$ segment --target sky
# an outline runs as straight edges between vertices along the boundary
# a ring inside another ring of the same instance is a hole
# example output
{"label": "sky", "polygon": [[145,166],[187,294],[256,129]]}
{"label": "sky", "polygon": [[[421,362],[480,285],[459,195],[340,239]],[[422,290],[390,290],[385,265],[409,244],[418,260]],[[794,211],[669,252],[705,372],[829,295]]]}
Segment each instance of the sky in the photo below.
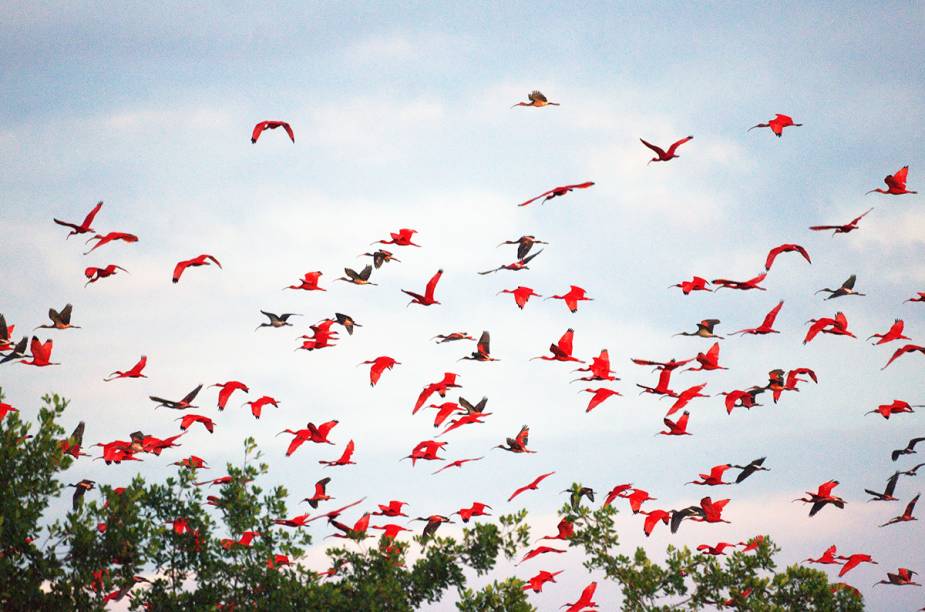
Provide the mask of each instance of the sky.
{"label": "sky", "polygon": [[[53,331],[55,368],[0,367],[2,393],[29,418],[37,413],[40,395],[54,391],[72,400],[63,424],[87,421],[86,443],[123,439],[137,428],[162,437],[178,431],[173,414],[154,411],[148,395],[179,397],[194,387],[237,378],[282,402],[256,422],[238,398],[218,414],[214,388],[200,394],[201,411],[218,422],[214,436],[194,427],[174,454],[117,467],[81,460],[65,475],[118,485],[138,471],[153,480],[172,473],[170,462],[194,451],[215,466],[240,459],[243,438],[253,434],[272,465],[265,484],[285,484],[293,509],[322,475],[319,464],[355,438],[357,465],[334,472],[331,492],[339,501],[405,499],[415,516],[451,512],[478,499],[505,513],[528,507],[534,533],[552,532],[564,489],[577,480],[602,492],[629,481],[660,498],[654,507],[681,508],[706,495],[729,497],[728,525],[685,524],[676,536],[657,531],[649,540],[624,504],[617,519],[624,553],[642,544],[658,559],[668,544],[693,546],[769,533],[783,548],[781,562],[798,562],[836,543],[842,553],[869,552],[880,562],[847,575],[873,610],[915,609],[925,603],[921,590],[869,586],[900,565],[925,572],[921,523],[878,528],[922,487],[920,477],[900,480],[897,503],[865,503],[864,488],[879,488],[896,467],[914,466],[915,455],[891,463],[889,453],[925,431],[920,412],[884,420],[863,413],[894,399],[925,403],[923,357],[911,354],[880,371],[895,346],[871,347],[863,339],[902,318],[913,341],[925,340],[925,305],[902,302],[925,288],[923,196],[864,195],[903,165],[910,165],[909,189],[924,191],[923,126],[925,4],[911,2],[730,4],[530,3],[275,3],[259,8],[232,2],[189,4],[7,3],[0,5],[0,207],[5,242],[0,310],[19,332],[43,323],[48,308],[72,303],[79,330]],[[657,376],[628,359],[690,358],[713,341],[671,335],[717,317],[721,334],[756,325],[780,299],[779,335],[722,339],[721,361],[729,371],[675,374],[680,389],[705,381],[710,394],[765,383],[769,369],[811,367],[820,379],[774,403],[726,415],[720,395],[691,403],[690,438],[655,437],[668,402],[637,394],[635,383],[653,384]],[[447,370],[459,373],[464,398],[488,397],[491,418],[447,435],[449,459],[485,456],[485,460],[431,477],[434,466],[397,461],[434,432],[429,414],[410,415],[417,393]],[[534,360],[569,327],[575,330],[575,355],[585,360],[608,348],[622,394],[589,413],[568,365]],[[541,610],[558,609],[589,581],[577,549],[559,558],[534,560],[473,581],[566,568],[558,582],[530,600]],[[793,254],[781,255],[760,291],[681,294],[665,287],[692,277],[747,279],[760,272],[770,247],[799,242],[811,252],[812,266]],[[369,243],[407,226],[422,247],[393,248],[400,260],[372,273],[377,287],[334,282],[344,267],[364,266]],[[98,199],[105,202],[94,227],[136,233],[139,243],[106,245],[91,254],[51,218],[80,221]],[[329,350],[295,353],[295,337],[335,311],[349,313],[364,326]],[[705,491],[684,483],[717,463],[743,463],[765,455],[770,469],[737,486]],[[287,459],[281,429],[337,418],[333,448],[305,447]],[[527,284],[544,296],[563,293],[575,283],[593,298],[572,315],[559,300],[532,300],[522,312],[497,291]],[[530,233],[550,243],[525,272],[476,273],[514,260],[514,248],[494,245]],[[434,344],[437,333],[490,331],[496,363],[457,362],[472,343]],[[793,499],[831,478],[848,504],[811,518]],[[860,340],[826,336],[803,346],[806,320],[843,311]],[[420,290],[438,267],[444,270],[434,307],[410,306],[400,289]],[[488,451],[528,423],[535,456]],[[664,145],[694,134],[672,162],[652,164],[639,138]],[[556,185],[587,181],[596,185],[540,205],[515,205]],[[176,286],[169,281],[175,263],[202,253],[214,254],[224,266],[190,269]],[[278,129],[250,144],[251,127],[263,119],[286,119],[296,132],[294,145]],[[148,379],[101,382],[112,370],[130,367],[141,353],[149,356]],[[262,310],[300,313],[294,328],[255,330]],[[767,130],[745,130],[777,113],[789,114],[799,123],[778,140]],[[381,355],[401,361],[372,389],[362,361]],[[814,291],[839,284],[853,273],[863,294],[826,302]],[[845,223],[871,207],[875,208],[850,235],[809,232],[808,225]],[[84,288],[84,267],[111,263],[129,271]],[[324,292],[281,291],[310,270],[321,270]],[[552,469],[557,473],[538,490],[506,503],[511,490]],[[537,88],[560,107],[510,109]],[[617,586],[602,581],[596,599],[604,610],[620,605]],[[320,544],[303,561],[318,570],[328,567]],[[453,594],[432,609],[452,609]]]}

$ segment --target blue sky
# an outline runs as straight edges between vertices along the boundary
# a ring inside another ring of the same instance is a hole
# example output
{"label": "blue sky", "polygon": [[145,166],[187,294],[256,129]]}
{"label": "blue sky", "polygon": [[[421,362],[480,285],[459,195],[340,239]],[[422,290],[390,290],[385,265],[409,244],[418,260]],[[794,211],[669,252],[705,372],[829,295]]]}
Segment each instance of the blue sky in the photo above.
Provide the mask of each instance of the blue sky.
{"label": "blue sky", "polygon": [[[0,368],[3,393],[30,416],[42,392],[57,391],[73,400],[69,420],[86,419],[89,442],[109,441],[139,428],[166,436],[177,425],[151,409],[147,394],[181,395],[197,384],[238,378],[283,402],[257,423],[241,408],[217,414],[217,433],[191,432],[183,447],[216,465],[239,456],[240,439],[253,432],[271,460],[273,477],[300,499],[319,476],[316,461],[332,453],[308,447],[286,460],[280,428],[339,417],[333,440],[357,439],[359,465],[334,474],[334,496],[407,499],[416,513],[447,513],[480,499],[505,512],[522,507],[502,500],[536,475],[556,468],[556,480],[524,500],[538,532],[549,530],[563,498],[554,494],[576,479],[602,490],[629,480],[677,508],[703,493],[681,484],[715,464],[767,456],[772,470],[730,490],[729,526],[696,526],[644,543],[655,556],[669,543],[694,545],[770,532],[791,563],[836,543],[843,552],[871,552],[881,563],[848,574],[877,611],[922,605],[917,590],[869,589],[884,571],[901,565],[925,571],[920,524],[877,529],[900,505],[865,504],[862,488],[876,488],[894,471],[888,452],[925,431],[918,413],[884,421],[862,413],[895,398],[923,403],[922,360],[909,355],[881,373],[890,349],[829,336],[802,347],[805,320],[843,309],[859,337],[883,331],[899,317],[915,341],[925,338],[923,309],[901,301],[925,288],[923,196],[863,196],[902,165],[910,164],[909,189],[925,190],[922,151],[924,7],[916,3],[731,5],[583,3],[580,8],[553,3],[274,6],[125,4],[105,10],[75,3],[37,6],[9,3],[0,7],[0,178],[5,284],[0,310],[20,330],[40,324],[48,307],[72,302],[81,331],[53,333],[58,369]],[[687,357],[710,346],[706,340],[669,337],[703,318],[720,318],[720,333],[755,325],[782,298],[777,337],[727,339],[721,351],[729,372],[677,375],[714,393],[763,382],[772,368],[814,367],[821,381],[770,406],[726,416],[719,397],[692,404],[691,439],[655,439],[666,402],[633,394],[633,383],[655,380],[628,357]],[[528,422],[537,456],[496,456],[432,478],[432,467],[396,463],[415,443],[433,434],[427,415],[409,416],[419,389],[448,370],[460,372],[468,399],[487,395],[494,414],[485,425],[450,434],[449,458],[478,456]],[[575,352],[584,359],[608,347],[624,394],[588,414],[565,365],[531,361],[568,327],[576,328]],[[690,276],[749,278],[759,271],[769,247],[797,241],[812,253],[813,265],[782,255],[761,292],[683,296],[664,288]],[[422,247],[375,273],[378,288],[331,283],[370,243],[398,227],[417,227]],[[98,199],[106,201],[96,227],[139,234],[136,245],[109,245],[88,256],[50,218],[80,219]],[[353,314],[365,327],[326,352],[292,353],[294,335],[336,310]],[[571,600],[587,581],[575,550],[562,560],[525,563],[515,574],[567,567],[560,586],[533,600],[543,610]],[[527,272],[480,277],[474,273],[513,260],[495,244],[530,232],[552,243]],[[594,299],[573,316],[558,302],[531,302],[522,313],[496,291],[522,283],[545,295],[581,284]],[[499,364],[455,363],[469,346],[429,344],[436,332],[490,330]],[[834,477],[850,505],[810,520],[790,499]],[[437,292],[443,306],[406,308],[400,288],[419,290],[439,266],[446,270]],[[79,463],[70,476],[120,484],[140,467]],[[587,180],[597,185],[547,204],[519,209],[514,204],[556,185]],[[693,133],[677,161],[651,165],[638,137],[665,144]],[[261,309],[304,313],[295,330],[253,332]],[[176,260],[213,252],[226,269],[192,269],[177,287],[168,280]],[[812,292],[854,274],[867,297],[824,302]],[[372,390],[358,362],[384,353],[402,362]],[[872,206],[859,232],[835,238],[806,231],[810,224],[845,222]],[[99,382],[112,369],[128,367],[142,352],[149,356],[149,381]],[[296,132],[295,146],[273,131],[251,146],[249,131],[261,119],[288,119]],[[84,266],[119,263],[132,272],[83,289]],[[780,111],[805,124],[776,139],[766,130],[745,131]],[[323,270],[324,295],[279,291],[308,270]],[[563,106],[549,109],[508,109],[535,87]],[[643,542],[640,521],[623,511],[618,521],[626,548]],[[169,461],[150,458],[139,469],[150,478],[163,478]],[[619,602],[615,587],[602,584],[597,600],[606,608]],[[922,488],[911,478],[899,484],[903,500]],[[319,550],[305,562],[325,566]]]}

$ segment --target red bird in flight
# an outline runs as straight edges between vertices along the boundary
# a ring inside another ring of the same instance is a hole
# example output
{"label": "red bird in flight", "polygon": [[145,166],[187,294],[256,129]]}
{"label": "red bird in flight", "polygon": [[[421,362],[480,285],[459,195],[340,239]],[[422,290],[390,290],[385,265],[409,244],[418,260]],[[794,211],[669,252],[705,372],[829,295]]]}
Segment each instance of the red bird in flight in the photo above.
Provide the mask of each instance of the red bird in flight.
{"label": "red bird in flight", "polygon": [[380,356],[374,359],[362,362],[357,365],[371,365],[370,372],[370,386],[373,387],[377,384],[381,376],[386,369],[391,370],[396,365],[401,365],[401,363],[390,357],[386,356]]}
{"label": "red bird in flight", "polygon": [[515,290],[507,289],[499,291],[497,295],[504,294],[513,294],[517,307],[522,310],[525,306],[531,297],[543,297],[539,294],[535,293],[532,288],[522,286],[518,286]]}
{"label": "red bird in flight", "polygon": [[692,281],[683,281],[677,284],[669,286],[668,288],[681,288],[683,294],[688,295],[694,291],[713,291],[706,286],[710,284],[710,282],[703,278],[698,276],[693,276]]}
{"label": "red bird in flight", "polygon": [[906,190],[906,184],[909,167],[905,165],[893,175],[885,176],[884,181],[888,188],[885,190],[881,188],[874,189],[866,193],[879,193],[892,195],[915,194],[919,192]]}
{"label": "red bird in flight", "polygon": [[431,278],[426,285],[424,295],[419,294],[414,292],[402,289],[401,291],[413,298],[408,305],[415,304],[419,304],[423,306],[428,306],[436,304],[440,304],[440,302],[434,299],[434,294],[436,286],[440,279],[443,273],[443,269],[439,269]]}
{"label": "red bird in flight", "polygon": [[85,283],[85,287],[101,279],[106,278],[115,274],[117,270],[128,273],[128,271],[120,266],[113,264],[109,264],[103,268],[93,267],[87,267],[84,272],[85,276],[89,280]]}
{"label": "red bird in flight", "polygon": [[570,327],[562,336],[557,343],[551,344],[549,348],[551,355],[545,355],[532,358],[532,360],[540,359],[544,360],[566,362],[574,362],[583,363],[585,362],[572,356],[574,330]]}
{"label": "red bird in flight", "polygon": [[248,386],[241,382],[233,380],[223,383],[217,383],[209,386],[212,387],[219,387],[220,389],[217,402],[217,406],[220,411],[224,410],[231,395],[236,391],[242,391],[249,394],[249,390]]}
{"label": "red bird in flight", "polygon": [[647,165],[653,162],[666,162],[679,157],[676,153],[677,149],[682,145],[693,139],[693,136],[688,136],[671,144],[667,151],[640,138],[640,140],[645,146],[653,151],[658,156],[649,160]]}
{"label": "red bird in flight", "polygon": [[781,300],[775,307],[766,314],[762,322],[758,327],[739,330],[731,333],[730,335],[740,334],[763,335],[774,333],[779,333],[779,331],[773,329],[774,323],[785,301]]}
{"label": "red bird in flight", "polygon": [[94,232],[91,226],[97,214],[103,206],[103,202],[99,201],[91,211],[85,217],[81,224],[77,224],[59,220],[56,218],[52,219],[55,223],[65,227],[71,228],[71,232],[66,236],[69,238],[73,235],[77,235],[87,233]]}
{"label": "red bird in flight", "polygon": [[401,228],[398,232],[390,232],[390,240],[379,240],[370,244],[393,244],[397,246],[413,246],[418,247],[422,246],[412,242],[413,234],[417,233],[417,230],[405,228]]}
{"label": "red bird in flight", "polygon": [[528,94],[528,102],[518,102],[511,107],[512,109],[519,106],[532,107],[559,106],[560,104],[556,102],[549,102],[544,94],[537,90],[534,90]]}
{"label": "red bird in flight", "polygon": [[100,247],[113,241],[120,240],[129,243],[133,243],[138,242],[138,237],[132,234],[123,232],[110,232],[105,235],[97,234],[86,241],[89,243],[94,240],[99,241],[89,250],[83,254],[86,255]]}
{"label": "red bird in flight", "polygon": [[251,139],[252,144],[255,144],[263,132],[268,129],[273,130],[282,127],[288,135],[293,144],[295,141],[294,133],[289,123],[283,121],[273,120],[265,120],[256,124],[253,129]]}
{"label": "red bird in flight", "polygon": [[776,114],[774,118],[767,123],[760,123],[748,129],[747,131],[758,128],[769,128],[779,139],[782,135],[784,128],[792,126],[800,127],[803,124],[794,123],[792,118],[789,116],[781,114]]}
{"label": "red bird in flight", "polygon": [[123,371],[117,370],[111,373],[108,377],[103,379],[105,383],[107,382],[121,378],[139,378],[143,377],[147,378],[147,376],[142,373],[147,363],[147,357],[143,354],[138,361],[129,370]]}
{"label": "red bird in flight", "polygon": [[578,286],[571,285],[569,291],[562,295],[555,295],[545,298],[546,300],[551,299],[562,299],[565,303],[569,310],[573,313],[577,312],[578,308],[578,303],[581,301],[592,301],[593,298],[586,297],[586,290]]}
{"label": "red bird in flight", "polygon": [[768,254],[766,259],[765,266],[766,271],[770,271],[773,264],[777,256],[783,253],[796,252],[803,256],[806,261],[811,264],[812,262],[809,254],[804,247],[797,244],[787,243],[771,249]]}
{"label": "red bird in flight", "polygon": [[861,220],[874,209],[872,207],[846,224],[840,225],[820,225],[810,226],[809,229],[813,231],[822,231],[833,230],[833,236],[839,234],[846,234],[858,229],[858,225]]}
{"label": "red bird in flight", "polygon": [[548,473],[542,474],[529,483],[515,490],[507,500],[509,502],[522,493],[529,490],[537,490],[539,485],[542,481],[555,473],[554,471]]}
{"label": "red bird in flight", "polygon": [[319,279],[322,275],[322,271],[314,271],[310,272],[306,272],[298,285],[292,285],[282,288],[285,289],[315,291],[326,291],[326,289],[322,288],[318,285]]}
{"label": "red bird in flight", "polygon": [[214,256],[207,254],[202,254],[189,260],[179,261],[176,265],[173,272],[172,281],[174,284],[178,283],[185,270],[189,267],[196,267],[210,265],[210,261],[221,269],[222,267],[219,261]]}
{"label": "red bird in flight", "polygon": [[547,201],[567,194],[576,189],[585,189],[594,185],[596,183],[589,181],[581,183],[559,186],[551,189],[518,205],[520,207],[526,206],[542,198],[541,204],[543,204]]}

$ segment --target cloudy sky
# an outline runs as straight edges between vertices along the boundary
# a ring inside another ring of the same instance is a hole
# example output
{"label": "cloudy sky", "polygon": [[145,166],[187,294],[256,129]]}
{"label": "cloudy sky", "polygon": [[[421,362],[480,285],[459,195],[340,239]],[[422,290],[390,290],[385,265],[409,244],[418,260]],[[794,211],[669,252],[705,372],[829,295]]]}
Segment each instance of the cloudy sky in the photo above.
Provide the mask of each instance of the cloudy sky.
{"label": "cloudy sky", "polygon": [[[563,489],[576,480],[602,491],[629,481],[660,498],[654,507],[680,508],[710,493],[682,484],[713,465],[767,456],[771,470],[727,490],[730,525],[686,525],[675,537],[659,531],[644,543],[640,521],[623,507],[617,522],[627,551],[642,543],[657,557],[668,543],[695,545],[770,533],[784,548],[785,563],[816,555],[833,542],[843,553],[869,552],[881,563],[848,574],[875,610],[912,609],[925,601],[918,589],[869,588],[887,570],[902,566],[925,571],[921,523],[879,528],[902,504],[866,504],[863,488],[879,488],[895,468],[888,452],[925,433],[919,413],[884,420],[863,413],[894,399],[925,403],[924,359],[914,354],[881,371],[894,346],[870,348],[862,339],[902,317],[913,340],[925,340],[925,306],[902,302],[925,288],[923,196],[863,195],[900,167],[910,165],[909,189],[925,191],[923,76],[925,8],[919,3],[735,5],[632,5],[468,2],[390,5],[278,3],[256,12],[246,4],[174,5],[136,3],[96,10],[76,3],[0,5],[0,202],[5,242],[0,310],[19,333],[43,322],[46,309],[73,302],[79,331],[54,332],[56,369],[3,366],[0,383],[9,401],[33,417],[42,393],[55,390],[73,401],[64,424],[87,420],[87,443],[123,438],[138,427],[159,436],[177,432],[174,414],[153,411],[148,394],[180,397],[195,386],[237,378],[282,402],[256,423],[237,398],[219,415],[213,388],[200,395],[202,412],[217,419],[215,435],[193,428],[176,455],[111,468],[81,460],[67,476],[120,484],[138,470],[154,480],[171,473],[169,462],[194,451],[216,466],[239,457],[243,437],[253,434],[271,461],[270,481],[287,485],[294,505],[322,474],[316,461],[337,452],[308,445],[288,459],[279,429],[337,418],[336,450],[355,438],[359,465],[335,471],[330,493],[340,499],[407,500],[414,515],[451,512],[478,499],[505,513],[527,505],[538,533],[552,529]],[[676,374],[676,388],[707,381],[710,394],[764,383],[771,368],[812,367],[820,379],[774,404],[726,415],[720,396],[691,404],[691,438],[656,438],[667,403],[633,390],[656,379],[628,358],[687,358],[710,346],[708,340],[670,336],[705,318],[719,318],[719,334],[754,325],[782,298],[777,336],[724,339],[721,372]],[[434,436],[430,414],[409,414],[419,390],[447,370],[460,373],[466,398],[490,397],[487,423],[448,434],[450,459],[486,455],[486,460],[432,477],[433,466],[398,462],[416,442]],[[583,360],[608,347],[623,392],[589,414],[567,365],[533,360],[571,326]],[[814,258],[811,267],[794,254],[781,256],[760,292],[683,295],[666,287],[692,275],[748,279],[760,271],[768,249],[784,242],[802,243]],[[346,266],[362,266],[369,243],[401,227],[416,228],[421,249],[396,249],[401,260],[374,272],[375,288],[332,282]],[[588,579],[573,551],[561,558],[502,568],[494,577],[566,568],[559,584],[530,599],[542,610],[573,600]],[[138,244],[110,244],[89,255],[51,217],[80,221],[98,199],[105,202],[95,229],[135,232]],[[334,311],[349,313],[365,326],[327,351],[294,352],[295,336]],[[594,298],[573,315],[558,301],[531,301],[523,312],[497,291],[523,284],[546,296],[580,284]],[[475,273],[514,260],[514,251],[495,244],[531,233],[551,243],[526,272],[480,276]],[[497,363],[456,362],[472,344],[433,344],[434,333],[490,330]],[[829,479],[840,479],[846,510],[827,509],[813,520],[791,499]],[[824,336],[803,347],[804,321],[841,310],[861,340]],[[438,267],[445,270],[433,308],[407,307],[401,288],[419,291]],[[591,180],[595,187],[524,209],[516,204],[553,186]],[[487,452],[528,422],[535,456]],[[191,269],[177,286],[169,282],[174,263],[201,253],[215,254],[225,267]],[[254,332],[260,309],[301,313],[295,328]],[[669,164],[652,164],[640,138],[663,144],[694,135]],[[358,362],[387,354],[402,362],[373,389]],[[812,293],[857,273],[860,296],[826,302]],[[250,144],[250,128],[261,119],[287,119],[296,131],[295,145],[277,130]],[[845,222],[874,206],[858,232],[833,238],[806,226]],[[142,354],[149,355],[148,379],[102,383],[109,371],[128,368]],[[766,130],[745,130],[781,112],[804,124],[777,139]],[[309,270],[322,270],[325,294],[280,291]],[[111,263],[130,270],[84,289],[83,268]],[[558,473],[539,490],[506,504],[512,489],[551,469]],[[539,88],[560,108],[508,108]],[[615,585],[600,584],[597,600],[606,610],[620,602]],[[923,487],[920,479],[901,479],[897,496],[906,501]],[[321,570],[327,564],[319,548],[305,562]]]}

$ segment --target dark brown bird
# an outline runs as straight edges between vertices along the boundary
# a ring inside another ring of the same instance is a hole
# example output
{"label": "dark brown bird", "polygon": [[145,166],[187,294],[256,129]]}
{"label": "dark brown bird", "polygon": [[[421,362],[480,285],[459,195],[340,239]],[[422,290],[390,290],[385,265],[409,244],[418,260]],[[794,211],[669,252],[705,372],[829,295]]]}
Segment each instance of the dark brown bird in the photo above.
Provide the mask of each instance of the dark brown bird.
{"label": "dark brown bird", "polygon": [[350,268],[346,268],[344,269],[346,276],[334,279],[347,282],[357,285],[375,285],[377,284],[369,281],[372,271],[372,265],[366,265],[360,273]]}
{"label": "dark brown bird", "polygon": [[80,329],[80,327],[70,323],[73,308],[71,304],[67,304],[60,312],[52,308],[49,309],[48,314],[51,324],[41,325],[35,328],[36,329],[44,328],[49,329],[56,329],[60,330],[69,329]]}
{"label": "dark brown bird", "polygon": [[854,290],[856,279],[856,275],[852,274],[838,289],[824,288],[817,291],[816,294],[822,292],[826,292],[830,294],[826,299],[827,300],[849,295],[862,296],[867,295]]}
{"label": "dark brown bird", "polygon": [[509,240],[499,243],[498,247],[505,245],[518,245],[517,254],[517,259],[520,260],[524,259],[530,251],[534,245],[539,244],[547,245],[548,243],[537,239],[532,235],[524,235],[515,240]]}
{"label": "dark brown bird", "polygon": [[723,337],[714,334],[714,329],[716,325],[720,324],[720,320],[716,319],[705,319],[698,323],[697,324],[697,330],[693,332],[681,332],[673,335],[676,336],[697,336],[703,338],[710,338],[723,339]]}
{"label": "dark brown bird", "polygon": [[292,316],[301,316],[300,314],[294,313],[284,313],[280,315],[261,310],[259,311],[270,320],[269,322],[263,323],[258,326],[255,331],[263,327],[280,328],[286,326],[291,326],[293,325],[287,321]]}

